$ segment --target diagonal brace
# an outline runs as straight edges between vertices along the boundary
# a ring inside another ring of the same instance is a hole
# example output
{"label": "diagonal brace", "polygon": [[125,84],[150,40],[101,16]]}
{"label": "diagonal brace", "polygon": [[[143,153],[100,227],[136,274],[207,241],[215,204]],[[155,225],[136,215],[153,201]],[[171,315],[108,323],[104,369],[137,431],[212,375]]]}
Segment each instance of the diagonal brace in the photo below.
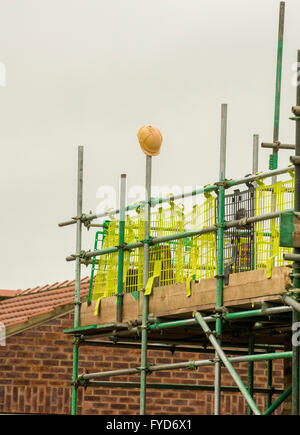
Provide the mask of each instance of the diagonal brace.
{"label": "diagonal brace", "polygon": [[215,350],[224,365],[228,370],[240,391],[255,415],[261,415],[261,414],[253,399],[249,393],[247,389],[241,380],[233,366],[223,351],[209,327],[199,312],[195,312],[195,318],[202,328]]}
{"label": "diagonal brace", "polygon": [[272,414],[274,410],[278,408],[281,404],[292,392],[292,386],[291,386],[281,394],[276,401],[274,401],[272,405],[265,411],[263,415],[268,415]]}

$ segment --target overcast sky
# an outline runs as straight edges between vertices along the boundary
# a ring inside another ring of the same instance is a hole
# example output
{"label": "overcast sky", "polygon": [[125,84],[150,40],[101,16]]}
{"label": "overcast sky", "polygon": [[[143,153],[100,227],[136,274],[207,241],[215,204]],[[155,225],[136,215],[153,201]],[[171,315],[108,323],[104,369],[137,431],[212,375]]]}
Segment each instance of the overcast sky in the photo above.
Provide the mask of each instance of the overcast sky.
{"label": "overcast sky", "polygon": [[[57,223],[76,214],[77,145],[84,145],[84,211],[96,210],[99,205],[97,190],[104,185],[118,186],[119,174],[127,172],[129,188],[144,183],[144,157],[137,142],[136,133],[142,125],[151,123],[159,127],[164,137],[161,155],[153,160],[153,185],[194,186],[216,181],[218,174],[221,103],[228,103],[228,139],[227,178],[240,177],[250,172],[252,165],[252,135],[258,133],[261,141],[272,141],[279,0],[0,0],[0,60],[6,67],[6,87],[0,87],[1,195],[0,258],[1,270],[0,289],[26,288],[74,278],[74,263],[65,263],[65,256],[75,251],[75,227],[58,228]],[[292,84],[293,68],[300,43],[299,17],[300,13],[300,0],[286,0],[286,10],[280,136],[281,142],[294,143],[294,124],[288,120],[291,106],[295,103],[295,88]],[[267,168],[269,150],[260,150],[259,169]],[[281,151],[280,166],[288,164],[289,151]],[[84,235],[84,249],[92,248],[92,235]],[[83,267],[83,277],[90,272]]]}

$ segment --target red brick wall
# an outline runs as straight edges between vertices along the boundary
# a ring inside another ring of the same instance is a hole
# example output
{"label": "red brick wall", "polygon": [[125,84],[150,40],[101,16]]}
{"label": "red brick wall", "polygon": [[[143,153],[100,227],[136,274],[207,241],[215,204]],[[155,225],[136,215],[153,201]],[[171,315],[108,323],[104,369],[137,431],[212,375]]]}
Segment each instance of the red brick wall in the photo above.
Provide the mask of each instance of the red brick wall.
{"label": "red brick wall", "polygon": [[[72,375],[72,337],[64,335],[62,331],[73,326],[73,320],[70,314],[6,339],[6,347],[0,347],[0,412],[25,413],[70,413],[71,393],[70,383]],[[78,413],[87,414],[139,414],[139,389],[98,388],[80,388],[78,398]],[[213,414],[213,392],[147,389],[147,414]],[[79,373],[86,369],[91,372],[138,366],[140,353],[136,350],[87,347],[81,347],[79,351],[80,358]],[[148,378],[149,382],[154,382],[213,385],[214,373],[213,367],[203,367],[196,370],[183,370],[152,373]],[[245,414],[246,405],[240,393],[222,393],[222,414]],[[168,351],[149,351],[149,362],[154,364],[185,361],[199,358],[199,354],[177,353],[173,356]],[[255,387],[266,387],[266,363],[255,363]],[[274,387],[283,389],[283,366],[281,361],[274,361]],[[247,384],[247,364],[240,364],[237,369],[243,381]],[[266,409],[264,394],[256,394],[255,399],[261,411]],[[222,385],[234,385],[226,370],[222,368]],[[111,378],[111,380],[139,381],[139,376]],[[207,353],[204,358],[208,358]]]}

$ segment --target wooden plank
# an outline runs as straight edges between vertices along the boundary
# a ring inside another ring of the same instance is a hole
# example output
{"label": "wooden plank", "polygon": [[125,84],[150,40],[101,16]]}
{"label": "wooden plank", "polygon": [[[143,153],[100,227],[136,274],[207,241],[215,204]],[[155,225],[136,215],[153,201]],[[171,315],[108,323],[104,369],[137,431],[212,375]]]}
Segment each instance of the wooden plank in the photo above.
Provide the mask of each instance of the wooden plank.
{"label": "wooden plank", "polygon": [[[149,301],[149,312],[158,317],[187,312],[190,313],[196,310],[205,310],[214,308],[216,301],[216,278],[211,278],[192,284],[192,293],[190,297],[186,297],[185,292],[185,284],[179,284],[170,286],[166,286],[154,289]],[[255,299],[280,294],[286,290],[286,286],[290,285],[289,274],[291,270],[287,267],[278,267],[273,269],[271,279],[266,279],[266,271],[265,269],[234,274],[230,275],[229,285],[224,287],[224,306],[235,305],[236,300],[240,303],[255,301]],[[139,307],[139,313],[141,313],[141,301]]]}
{"label": "wooden plank", "polygon": [[[181,316],[190,316],[192,312],[196,310],[205,311],[214,309],[216,301],[216,278],[210,278],[192,284],[190,297],[186,297],[185,283],[170,285],[154,288],[149,298],[149,313],[157,317],[163,317],[180,315]],[[249,306],[256,303],[271,300],[278,301],[280,293],[283,293],[291,283],[289,276],[291,269],[287,267],[278,267],[272,269],[272,277],[266,280],[266,271],[265,269],[234,274],[230,275],[229,285],[224,287],[224,306]],[[87,304],[82,305],[81,318],[81,326],[86,326],[96,324],[115,322],[116,318],[116,306],[115,297],[102,299],[100,313],[97,317],[94,314],[95,300],[88,308]],[[142,298],[137,302],[130,293],[123,296],[123,317],[122,322],[126,322],[141,318],[142,310]]]}
{"label": "wooden plank", "polygon": [[[83,304],[81,310],[81,319],[80,326],[86,326],[96,324],[111,323],[116,321],[116,297],[109,297],[101,300],[100,308],[99,312],[97,316],[94,314],[96,302],[95,299],[88,307],[87,303]],[[138,315],[138,302],[129,294],[125,294],[123,297],[123,313],[122,322],[127,322],[136,319]]]}

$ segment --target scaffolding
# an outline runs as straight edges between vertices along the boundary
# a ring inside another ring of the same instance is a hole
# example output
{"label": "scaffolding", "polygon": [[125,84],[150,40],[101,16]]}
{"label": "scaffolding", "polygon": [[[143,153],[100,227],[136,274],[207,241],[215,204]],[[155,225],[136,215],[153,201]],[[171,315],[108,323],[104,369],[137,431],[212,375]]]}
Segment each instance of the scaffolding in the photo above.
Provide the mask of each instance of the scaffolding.
{"label": "scaffolding", "polygon": [[[210,278],[216,276],[216,234],[212,232],[195,237],[173,240],[150,247],[149,260],[149,278],[157,278],[156,287]],[[292,252],[291,248],[283,248],[279,246],[279,218],[268,221],[262,221],[245,225],[241,228],[233,227],[224,230],[224,267],[225,285],[229,278],[229,274],[265,268],[269,270],[273,267],[292,264],[283,259],[283,254]],[[235,189],[233,193],[225,195],[224,217],[225,221],[257,216],[261,214],[292,209],[294,205],[294,172],[290,171],[290,179],[277,182],[273,185],[266,185],[260,179],[257,187],[250,183],[248,189],[242,191]],[[192,211],[185,213],[183,203],[176,204],[172,202],[164,208],[160,207],[151,213],[150,237],[160,237],[173,233],[177,233],[217,225],[218,201],[211,193],[206,193],[203,202],[193,206]],[[90,285],[89,302],[93,299],[99,300],[114,295],[118,279],[118,251],[100,256],[99,262],[93,260]],[[123,263],[123,293],[130,293],[138,291],[143,288],[143,248],[124,251]],[[125,222],[124,243],[128,244],[143,239],[145,220],[144,208],[139,209],[134,215],[125,214]],[[114,218],[110,222],[105,224],[105,230],[96,232],[94,248],[105,249],[119,244],[120,222]]]}
{"label": "scaffolding", "polygon": [[[298,301],[300,290],[300,245],[294,237],[292,245],[279,243],[281,223],[291,214],[293,222],[299,218],[300,208],[300,98],[300,87],[297,88],[297,100],[292,119],[296,121],[296,145],[282,145],[283,149],[295,148],[294,164],[281,169],[277,169],[277,154],[280,147],[278,139],[283,27],[284,2],[280,3],[280,12],[273,143],[263,145],[273,149],[269,171],[257,173],[257,163],[253,163],[253,174],[237,179],[226,179],[226,151],[227,105],[222,103],[221,113],[220,169],[218,182],[184,194],[158,198],[151,198],[151,173],[152,157],[146,156],[145,200],[137,204],[126,206],[126,174],[121,174],[120,207],[115,210],[99,214],[82,214],[83,146],[78,147],[77,215],[71,220],[58,224],[62,226],[76,224],[76,253],[67,257],[67,261],[75,261],[76,278],[74,316],[74,328],[65,332],[73,335],[72,415],[77,413],[77,394],[80,387],[105,385],[113,387],[140,388],[140,415],[146,414],[146,388],[176,388],[214,391],[214,414],[220,414],[220,396],[227,388],[221,384],[221,366],[225,366],[237,386],[229,391],[237,391],[242,394],[248,406],[248,414],[261,415],[260,411],[254,399],[254,361],[268,361],[267,389],[259,391],[266,393],[268,406],[264,414],[272,414],[288,396],[292,395],[292,413],[299,416],[299,347],[293,344],[292,350],[285,351],[282,346],[260,345],[264,351],[257,353],[258,345],[254,341],[255,328],[265,328],[261,319],[269,318],[268,328],[290,327],[292,322],[299,321],[300,305]],[[282,297],[281,304],[264,306],[230,312],[223,307],[223,292],[227,274],[263,268],[269,273],[273,266],[290,263],[293,285]],[[190,282],[214,276],[216,283],[216,303],[213,311],[205,314],[197,309],[190,318],[165,321],[149,315],[149,299],[153,287],[186,282],[187,298]],[[138,347],[127,338],[140,337],[141,365],[134,368],[79,374],[78,369],[79,346],[119,346],[125,349]],[[215,358],[187,361],[178,363],[149,365],[147,355],[148,349],[169,349],[187,352],[204,352],[202,347],[186,339],[184,345],[177,343],[171,345],[170,341],[149,342],[148,338],[153,331],[184,329],[193,326],[209,342],[208,352],[215,352]],[[80,287],[81,265],[92,263],[93,269],[88,303],[95,298],[97,311],[102,299],[111,296],[116,296],[116,318],[114,324],[80,326]],[[193,369],[205,366],[215,366],[215,380],[213,386],[159,384],[147,383],[147,376],[153,372],[186,368]],[[272,360],[288,358],[292,359],[292,385],[280,393],[276,400],[272,402]],[[83,226],[90,227],[93,219],[115,216],[97,236],[93,251],[83,251],[81,244]],[[135,325],[122,322],[123,297],[126,292],[135,294],[142,302],[142,317]],[[243,321],[247,321],[248,339],[247,351],[239,344],[237,349],[223,340],[224,331],[232,335]],[[186,197],[196,197],[204,195],[204,200],[187,215],[175,202]],[[248,386],[244,385],[233,365],[239,362],[248,362]],[[114,382],[101,379],[133,374],[140,374],[140,382]],[[290,174],[290,181],[276,181],[280,174]],[[258,139],[255,134],[253,155],[256,159]],[[92,339],[100,337],[113,337],[113,342]],[[291,224],[286,227],[289,235],[293,234]],[[300,73],[300,51],[298,51],[298,73]],[[240,186],[247,186],[246,190],[236,190]],[[236,189],[233,193],[227,193],[231,187]],[[264,184],[271,177],[272,184]],[[133,216],[129,214],[133,211],[137,213]],[[163,204],[170,205],[164,209]]]}

